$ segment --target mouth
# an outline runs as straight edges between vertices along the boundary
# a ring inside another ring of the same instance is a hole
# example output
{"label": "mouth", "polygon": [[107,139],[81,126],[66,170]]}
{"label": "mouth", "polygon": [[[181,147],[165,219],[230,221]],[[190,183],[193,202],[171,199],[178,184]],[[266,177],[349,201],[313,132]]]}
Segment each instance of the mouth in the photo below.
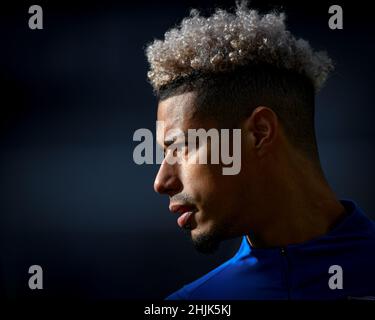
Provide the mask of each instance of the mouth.
{"label": "mouth", "polygon": [[198,211],[196,207],[194,205],[178,204],[170,204],[169,208],[171,212],[180,214],[180,215],[177,220],[177,224],[178,224],[180,228],[189,229],[191,229],[191,219],[194,213]]}

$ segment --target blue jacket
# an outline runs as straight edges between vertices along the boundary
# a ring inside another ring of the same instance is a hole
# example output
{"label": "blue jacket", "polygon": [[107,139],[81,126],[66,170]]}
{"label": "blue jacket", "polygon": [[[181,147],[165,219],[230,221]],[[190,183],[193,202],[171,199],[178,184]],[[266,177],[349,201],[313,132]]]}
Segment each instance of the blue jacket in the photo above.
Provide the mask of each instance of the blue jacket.
{"label": "blue jacket", "polygon": [[222,299],[243,300],[260,300],[311,299],[317,300],[336,299],[375,299],[375,223],[367,217],[353,201],[341,200],[349,214],[326,235],[298,244],[289,245],[282,248],[252,248],[244,236],[239,250],[234,257],[199,279],[189,284],[167,297],[167,300],[218,300]]}

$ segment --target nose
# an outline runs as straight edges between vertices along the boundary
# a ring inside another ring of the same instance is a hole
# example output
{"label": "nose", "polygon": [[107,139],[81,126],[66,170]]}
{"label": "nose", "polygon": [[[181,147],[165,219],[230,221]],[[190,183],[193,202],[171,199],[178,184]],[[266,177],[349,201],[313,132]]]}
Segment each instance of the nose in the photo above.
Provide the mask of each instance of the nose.
{"label": "nose", "polygon": [[177,169],[175,165],[171,165],[164,161],[163,161],[156,176],[154,183],[154,190],[158,193],[162,194],[166,194],[172,196],[182,190],[182,184],[178,176],[178,172],[176,172]]}

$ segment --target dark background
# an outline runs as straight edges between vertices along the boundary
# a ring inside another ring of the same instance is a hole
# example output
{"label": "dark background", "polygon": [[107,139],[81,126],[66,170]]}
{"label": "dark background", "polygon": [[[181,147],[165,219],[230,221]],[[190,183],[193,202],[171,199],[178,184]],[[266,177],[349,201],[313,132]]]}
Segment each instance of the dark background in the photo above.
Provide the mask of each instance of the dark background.
{"label": "dark background", "polygon": [[[192,7],[202,9],[205,14],[212,13],[209,9],[217,5],[226,8],[234,6],[234,1],[176,1],[152,2],[138,1],[132,4],[109,1],[84,3],[70,2],[36,1],[2,5],[0,27],[1,46],[0,59],[0,151],[0,281],[1,297],[10,299],[29,298],[118,299],[161,298],[207,272],[235,253],[239,239],[226,242],[215,255],[205,256],[195,252],[187,238],[177,226],[175,217],[168,212],[168,197],[161,197],[153,192],[153,180],[158,168],[157,164],[137,166],[132,159],[133,148],[138,144],[131,139],[137,128],[155,129],[156,102],[146,78],[147,64],[144,54],[145,45],[155,38],[161,38],[166,30],[179,22]],[[273,8],[285,10],[288,16],[287,24],[293,33],[310,41],[314,48],[327,51],[336,62],[336,69],[317,99],[316,126],[322,164],[329,181],[339,198],[352,198],[374,219],[373,187],[375,154],[373,146],[374,130],[373,121],[374,28],[370,5],[358,2],[354,5],[341,1],[322,4],[311,2],[298,5],[277,1],[252,1],[251,6],[265,11]],[[328,7],[333,4],[341,4],[344,11],[344,30],[329,30],[328,25]],[[28,290],[28,267],[34,264],[42,265],[44,273],[44,290]],[[28,29],[28,7],[33,4],[41,5],[44,13],[44,30]]]}

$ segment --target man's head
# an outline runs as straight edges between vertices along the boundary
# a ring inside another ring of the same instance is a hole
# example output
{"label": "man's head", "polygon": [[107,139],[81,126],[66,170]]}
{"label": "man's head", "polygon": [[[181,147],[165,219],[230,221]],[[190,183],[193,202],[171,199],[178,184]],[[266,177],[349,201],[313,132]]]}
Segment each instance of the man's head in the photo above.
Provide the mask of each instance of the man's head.
{"label": "man's head", "polygon": [[[236,129],[241,129],[241,171],[235,175],[222,175],[222,164],[193,164],[185,161],[171,165],[166,160],[162,163],[154,184],[155,190],[170,197],[170,209],[181,214],[179,224],[190,230],[193,242],[200,251],[213,251],[221,240],[249,233],[249,228],[257,230],[271,221],[270,217],[261,214],[261,205],[273,199],[271,182],[294,155],[305,158],[319,168],[319,161],[314,130],[314,97],[332,67],[330,60],[323,53],[314,53],[304,40],[296,40],[285,28],[283,15],[270,14],[260,17],[256,11],[240,6],[234,15],[220,9],[210,18],[201,17],[195,12],[182,22],[181,28],[167,32],[164,41],[156,41],[148,47],[147,54],[151,67],[149,78],[159,99],[157,119],[165,123],[164,131],[159,137],[173,129],[179,129],[185,133],[190,129]],[[166,159],[170,156],[169,145],[181,143],[178,138],[165,136],[164,141],[158,141],[166,150]]]}

